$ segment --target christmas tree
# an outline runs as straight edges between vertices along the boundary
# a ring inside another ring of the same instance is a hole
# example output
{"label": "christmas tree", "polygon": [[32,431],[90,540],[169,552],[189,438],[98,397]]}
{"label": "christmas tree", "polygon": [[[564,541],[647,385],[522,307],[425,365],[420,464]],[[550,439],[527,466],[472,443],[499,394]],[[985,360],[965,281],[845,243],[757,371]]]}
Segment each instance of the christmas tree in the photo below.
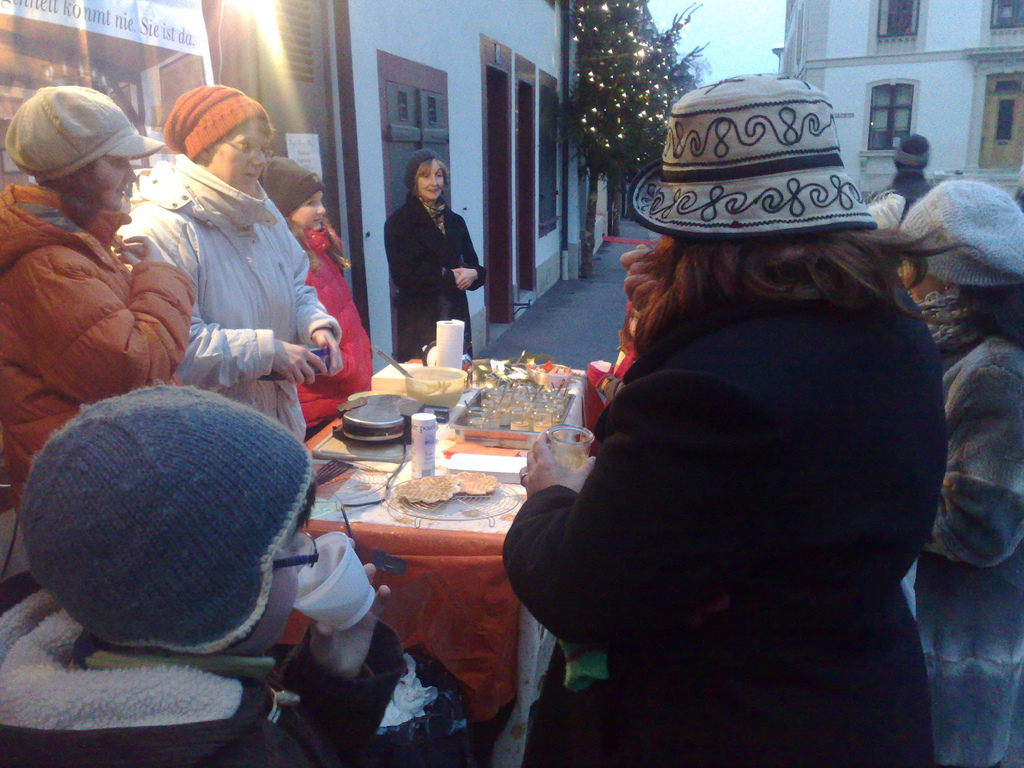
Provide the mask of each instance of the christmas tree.
{"label": "christmas tree", "polygon": [[581,240],[581,278],[593,275],[594,228],[599,179],[607,180],[609,205],[616,210],[624,182],[645,163],[660,157],[667,117],[674,101],[697,84],[694,64],[702,49],[698,47],[683,57],[677,49],[682,32],[698,5],[692,5],[676,16],[667,30],[659,31],[648,12],[646,0],[579,0],[572,6],[573,41],[576,47],[576,80],[563,107],[563,137],[579,155],[581,175],[588,179],[587,212]]}

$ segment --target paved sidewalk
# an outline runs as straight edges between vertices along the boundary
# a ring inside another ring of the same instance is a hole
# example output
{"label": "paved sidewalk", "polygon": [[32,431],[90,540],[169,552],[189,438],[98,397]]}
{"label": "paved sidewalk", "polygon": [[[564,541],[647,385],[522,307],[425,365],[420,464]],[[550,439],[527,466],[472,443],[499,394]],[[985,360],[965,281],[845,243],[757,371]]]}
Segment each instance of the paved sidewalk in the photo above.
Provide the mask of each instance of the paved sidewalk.
{"label": "paved sidewalk", "polygon": [[[602,359],[614,363],[617,356],[618,334],[624,316],[626,301],[622,286],[625,273],[619,262],[619,256],[637,246],[631,244],[605,242],[595,253],[593,278],[559,282],[521,314],[519,319],[499,336],[477,350],[476,355],[482,358],[504,359],[518,357],[522,351],[550,355],[555,362],[584,370],[589,362]],[[658,237],[634,223],[623,220],[620,229],[620,238],[651,240]]]}

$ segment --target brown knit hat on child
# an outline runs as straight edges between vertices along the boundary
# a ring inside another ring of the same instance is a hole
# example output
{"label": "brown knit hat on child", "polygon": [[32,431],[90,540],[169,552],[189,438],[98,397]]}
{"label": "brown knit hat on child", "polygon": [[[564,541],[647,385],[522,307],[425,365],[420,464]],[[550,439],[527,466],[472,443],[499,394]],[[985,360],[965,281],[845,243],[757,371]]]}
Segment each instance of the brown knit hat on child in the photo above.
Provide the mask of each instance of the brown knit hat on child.
{"label": "brown knit hat on child", "polygon": [[177,99],[164,127],[164,142],[174,151],[183,153],[193,160],[204,150],[224,139],[240,124],[251,119],[259,119],[270,123],[269,115],[260,104],[236,89],[220,85],[198,87],[184,93]]}

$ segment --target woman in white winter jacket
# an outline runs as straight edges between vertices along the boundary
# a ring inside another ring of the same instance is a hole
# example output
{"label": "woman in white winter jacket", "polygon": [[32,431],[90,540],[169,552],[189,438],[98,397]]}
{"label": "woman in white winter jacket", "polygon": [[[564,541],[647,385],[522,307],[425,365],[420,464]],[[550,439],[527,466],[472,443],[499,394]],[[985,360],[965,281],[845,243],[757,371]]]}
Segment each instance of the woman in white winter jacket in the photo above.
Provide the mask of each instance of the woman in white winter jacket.
{"label": "woman in white winter jacket", "polygon": [[[319,302],[313,288],[305,285],[309,259],[295,241],[283,217],[257,183],[267,156],[272,127],[264,107],[237,90],[223,86],[201,86],[178,98],[164,128],[165,143],[179,153],[174,163],[162,162],[141,176],[133,204],[132,223],[120,230],[125,239],[138,238],[189,274],[197,291],[188,346],[179,374],[182,382],[212,390],[251,406],[284,424],[301,440],[306,428],[296,392],[296,383],[312,383],[316,373],[335,373],[343,365],[338,345],[341,329]],[[303,345],[330,349],[327,364]]]}

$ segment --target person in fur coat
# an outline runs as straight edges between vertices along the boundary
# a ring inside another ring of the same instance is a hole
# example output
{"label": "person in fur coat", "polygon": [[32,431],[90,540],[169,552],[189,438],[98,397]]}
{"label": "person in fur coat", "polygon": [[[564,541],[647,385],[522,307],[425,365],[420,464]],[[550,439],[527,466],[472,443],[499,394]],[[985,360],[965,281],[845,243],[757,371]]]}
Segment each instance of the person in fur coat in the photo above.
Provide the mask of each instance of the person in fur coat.
{"label": "person in fur coat", "polygon": [[908,211],[902,229],[914,236],[932,235],[955,248],[928,260],[928,277],[911,291],[928,319],[944,363],[943,389],[949,438],[948,457],[935,525],[918,563],[915,587],[918,625],[929,672],[937,764],[981,768],[998,765],[1006,752],[1021,695],[1024,670],[1024,438],[1024,215],[1009,195],[994,186],[975,181],[951,180],[937,186]]}

